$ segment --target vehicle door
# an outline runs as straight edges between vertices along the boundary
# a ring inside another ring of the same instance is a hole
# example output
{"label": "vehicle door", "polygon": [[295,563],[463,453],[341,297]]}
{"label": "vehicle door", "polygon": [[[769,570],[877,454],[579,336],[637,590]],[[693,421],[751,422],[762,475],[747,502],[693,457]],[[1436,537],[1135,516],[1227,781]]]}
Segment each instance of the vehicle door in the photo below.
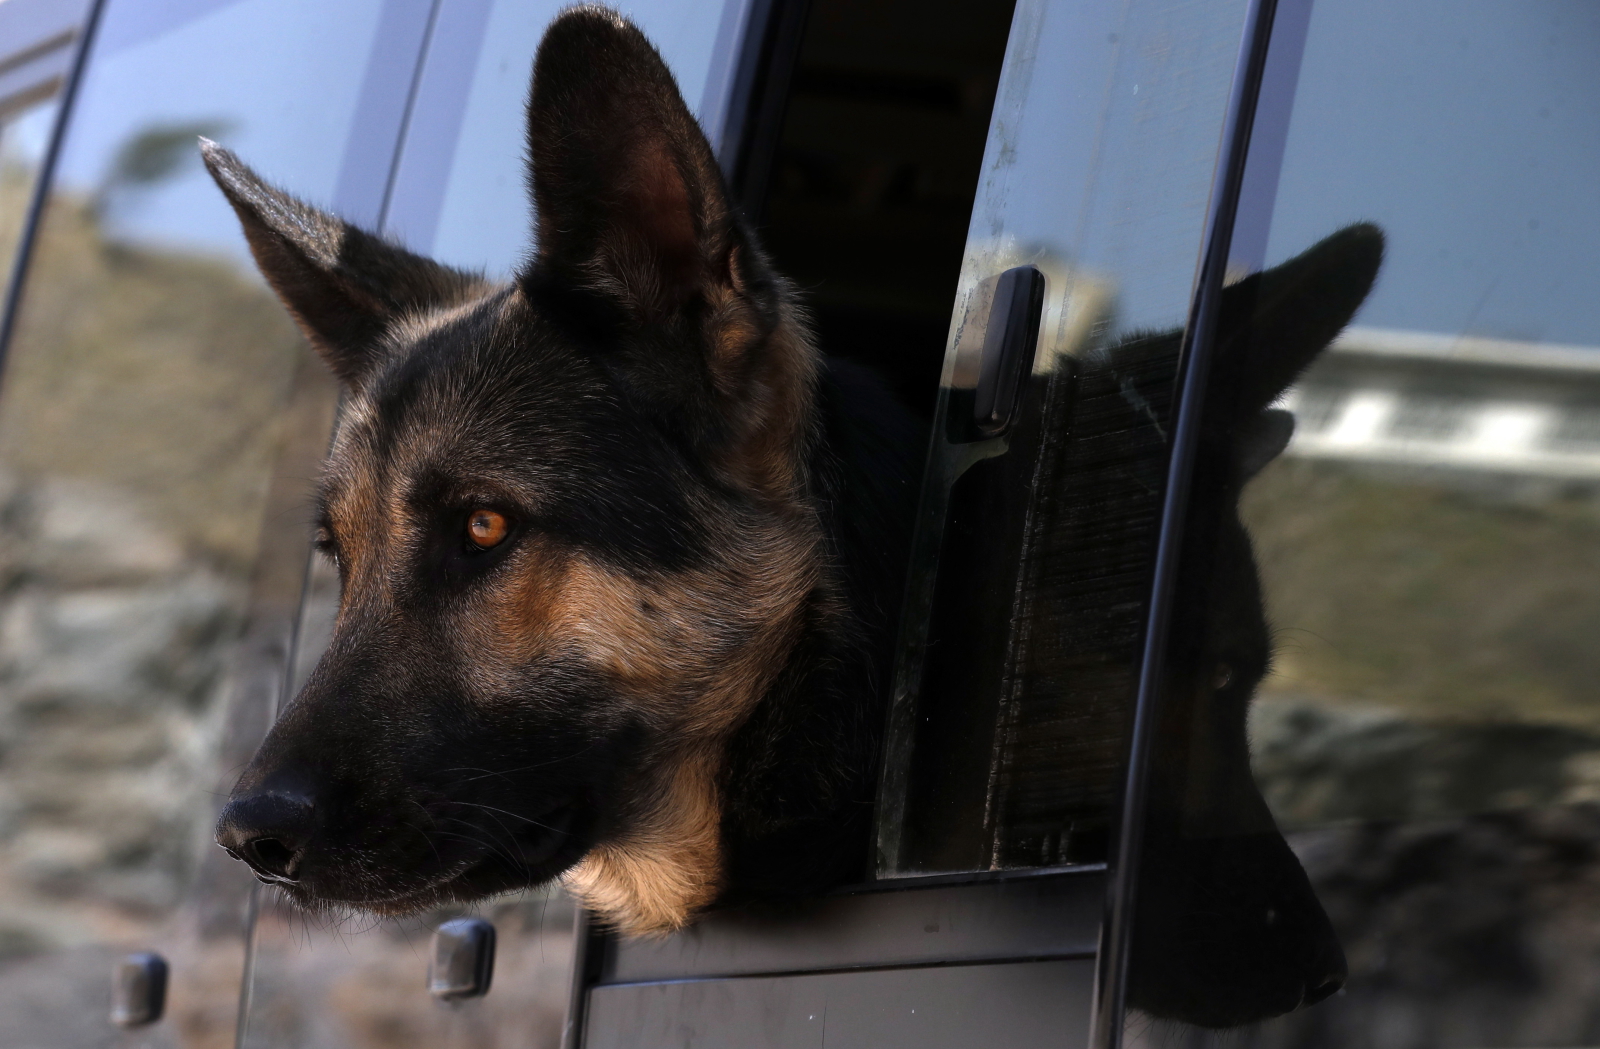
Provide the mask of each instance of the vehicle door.
{"label": "vehicle door", "polygon": [[[589,940],[581,1044],[1030,1045],[1244,1039],[1265,1044],[1578,1045],[1593,1037],[1586,888],[1594,864],[1586,609],[1592,598],[1589,439],[1594,221],[1595,95],[1586,72],[1596,23],[1585,5],[1018,3],[1009,26],[930,413],[930,450],[887,735],[874,878],[796,912],[723,914],[658,945]],[[780,259],[814,279],[825,345],[871,356],[915,391],[917,338],[883,325],[858,349],[847,332],[874,315],[846,293],[874,284],[882,297],[925,260],[911,222],[896,250],[806,256],[799,219],[891,223],[892,185],[925,185],[883,121],[876,168],[826,156],[848,95],[893,94],[841,37],[851,18],[816,2],[766,42],[768,68],[790,78],[780,105],[757,93],[744,111],[765,114],[724,159]],[[984,399],[985,372],[1004,366],[1017,312],[1036,328],[1010,405]]]}

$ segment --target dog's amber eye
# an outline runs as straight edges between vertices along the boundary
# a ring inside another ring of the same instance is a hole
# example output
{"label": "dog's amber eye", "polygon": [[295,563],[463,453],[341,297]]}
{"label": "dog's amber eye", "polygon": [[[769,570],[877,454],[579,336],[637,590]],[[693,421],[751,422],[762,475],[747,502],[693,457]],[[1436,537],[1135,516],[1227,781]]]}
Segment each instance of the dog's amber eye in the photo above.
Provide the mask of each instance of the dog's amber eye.
{"label": "dog's amber eye", "polygon": [[472,543],[482,549],[492,548],[504,540],[508,531],[508,522],[504,516],[492,510],[480,509],[472,512],[468,520],[468,534]]}

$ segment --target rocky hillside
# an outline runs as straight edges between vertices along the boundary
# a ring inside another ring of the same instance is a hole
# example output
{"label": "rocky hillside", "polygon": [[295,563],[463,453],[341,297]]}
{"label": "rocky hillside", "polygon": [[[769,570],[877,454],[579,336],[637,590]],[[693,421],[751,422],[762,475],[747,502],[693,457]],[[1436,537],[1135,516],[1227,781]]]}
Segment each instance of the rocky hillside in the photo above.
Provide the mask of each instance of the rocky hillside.
{"label": "rocky hillside", "polygon": [[1244,509],[1260,558],[1278,655],[1251,719],[1257,773],[1282,823],[1291,828],[1355,819],[1433,819],[1600,797],[1600,630],[1600,507],[1591,488],[1502,483],[1444,475],[1380,472],[1286,457],[1270,466],[1246,492]]}
{"label": "rocky hillside", "polygon": [[[102,1030],[105,991],[107,953],[168,939],[206,847],[216,794],[229,772],[218,764],[227,705],[240,689],[241,640],[260,582],[253,579],[264,539],[287,528],[303,550],[304,516],[267,520],[268,494],[287,439],[285,405],[308,354],[267,290],[228,262],[108,242],[85,200],[55,200],[44,226],[0,392],[0,1014],[44,1025],[93,1021]],[[214,1014],[198,1044],[211,1045],[232,1005],[227,978],[228,1001],[194,1003],[192,1012]],[[0,190],[16,195],[24,184],[9,178]],[[212,972],[239,971],[234,958]]]}

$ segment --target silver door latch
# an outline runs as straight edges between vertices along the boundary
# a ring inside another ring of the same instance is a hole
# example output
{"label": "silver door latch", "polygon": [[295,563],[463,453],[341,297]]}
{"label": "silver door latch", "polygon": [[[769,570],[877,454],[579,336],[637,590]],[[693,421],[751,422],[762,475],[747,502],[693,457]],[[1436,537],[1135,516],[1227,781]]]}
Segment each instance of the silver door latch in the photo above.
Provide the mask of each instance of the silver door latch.
{"label": "silver door latch", "polygon": [[496,934],[492,924],[480,918],[459,918],[443,922],[435,932],[432,939],[428,983],[429,992],[443,1001],[482,996],[488,992],[493,974]]}
{"label": "silver door latch", "polygon": [[163,1014],[168,980],[168,965],[160,955],[152,952],[141,952],[128,955],[118,962],[113,971],[110,1021],[118,1027],[131,1028],[151,1024],[159,1020]]}

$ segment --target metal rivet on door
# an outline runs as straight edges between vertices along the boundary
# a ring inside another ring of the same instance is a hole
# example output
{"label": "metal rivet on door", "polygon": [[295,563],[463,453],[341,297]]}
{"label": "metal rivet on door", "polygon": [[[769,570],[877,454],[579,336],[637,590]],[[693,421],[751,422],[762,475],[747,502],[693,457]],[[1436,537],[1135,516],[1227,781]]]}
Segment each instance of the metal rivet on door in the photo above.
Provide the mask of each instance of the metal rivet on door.
{"label": "metal rivet on door", "polygon": [[168,965],[160,955],[148,951],[125,956],[113,969],[111,1022],[124,1029],[155,1023],[163,1015],[168,978]]}
{"label": "metal rivet on door", "polygon": [[479,918],[459,918],[444,922],[437,928],[432,939],[428,984],[430,993],[443,1000],[453,1000],[481,996],[488,992],[492,978],[495,948],[495,929],[489,922]]}

